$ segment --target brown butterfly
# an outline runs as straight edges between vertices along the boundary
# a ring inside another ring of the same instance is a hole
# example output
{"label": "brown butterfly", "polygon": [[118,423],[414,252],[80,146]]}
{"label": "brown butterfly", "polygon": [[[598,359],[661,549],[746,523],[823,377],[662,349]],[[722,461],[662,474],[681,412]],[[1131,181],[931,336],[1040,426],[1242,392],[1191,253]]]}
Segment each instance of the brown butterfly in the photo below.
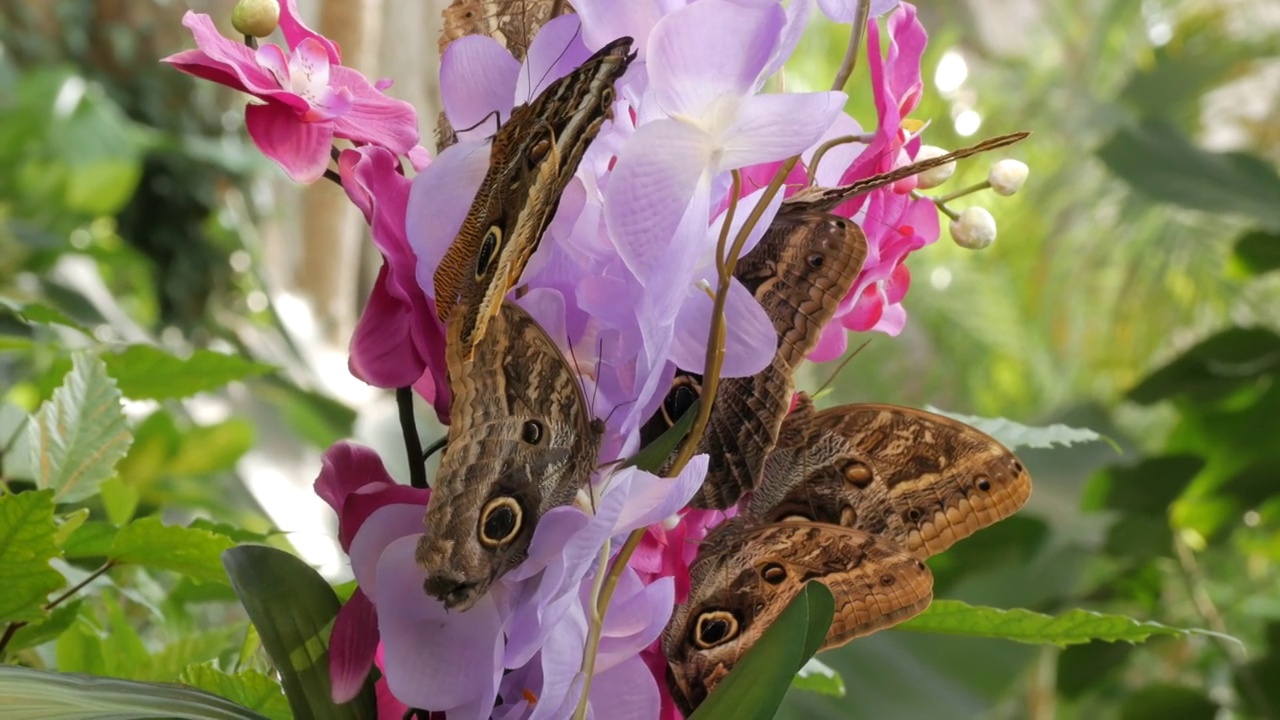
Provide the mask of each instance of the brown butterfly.
{"label": "brown butterfly", "polygon": [[417,548],[416,561],[429,572],[424,589],[451,609],[466,610],[485,594],[492,582],[524,560],[538,520],[552,507],[569,504],[595,468],[603,435],[603,424],[590,416],[578,378],[556,344],[526,312],[514,303],[503,302],[493,322],[494,327],[476,344],[473,359],[465,359],[457,337],[464,325],[450,321],[446,349],[449,377],[454,396],[454,414],[425,520],[427,529]]}
{"label": "brown butterfly", "polygon": [[[487,173],[456,238],[444,256],[433,278],[439,317],[462,326],[456,337],[464,357],[470,357],[474,344],[484,335],[489,321],[498,311],[501,299],[518,283],[520,276],[552,218],[564,190],[577,169],[584,152],[611,114],[615,82],[632,62],[631,39],[624,37],[609,43],[574,71],[550,84],[533,102],[516,108],[494,138]],[[454,307],[461,306],[462,313],[453,313]]]}
{"label": "brown butterfly", "polygon": [[438,49],[443,53],[448,44],[461,37],[476,34],[489,36],[501,44],[520,62],[525,58],[530,44],[539,29],[552,18],[557,0],[454,0],[442,13],[444,20]]}

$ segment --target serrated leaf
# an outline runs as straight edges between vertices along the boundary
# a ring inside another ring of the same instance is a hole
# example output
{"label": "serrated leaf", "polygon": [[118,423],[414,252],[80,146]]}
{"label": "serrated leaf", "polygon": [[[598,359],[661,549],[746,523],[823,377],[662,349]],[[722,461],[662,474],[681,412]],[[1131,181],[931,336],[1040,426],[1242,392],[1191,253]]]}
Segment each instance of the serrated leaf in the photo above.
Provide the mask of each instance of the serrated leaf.
{"label": "serrated leaf", "polygon": [[110,551],[119,530],[114,524],[104,521],[89,521],[73,532],[63,545],[62,549],[66,558],[71,559],[97,558],[106,557]]}
{"label": "serrated leaf", "polygon": [[121,405],[121,395],[100,359],[86,352],[74,355],[73,365],[60,386],[31,419],[28,429],[31,462],[38,487],[54,489],[57,502],[76,502],[95,494],[100,483],[112,475],[116,464],[127,452],[132,440]]}
{"label": "serrated leaf", "polygon": [[60,555],[56,541],[57,527],[54,521],[54,492],[49,490],[0,495],[0,589],[0,621],[35,621],[45,616],[43,606],[49,593],[63,587],[66,579],[50,566],[50,560]]}
{"label": "serrated leaf", "polygon": [[833,617],[835,605],[833,596],[827,587],[817,582],[809,582],[743,656],[688,720],[766,720],[773,718],[796,674],[820,647],[825,638]]}
{"label": "serrated leaf", "polygon": [[62,604],[52,610],[46,618],[24,625],[15,632],[5,650],[9,653],[16,653],[24,649],[35,647],[56,639],[76,622],[83,600],[76,599]]}
{"label": "serrated leaf", "polygon": [[199,663],[214,661],[236,646],[236,640],[243,629],[243,625],[239,626],[230,624],[201,632],[189,632],[181,634],[158,651],[153,653],[146,664],[145,672],[130,676],[134,679],[165,682],[177,681],[182,682],[181,677],[187,669]]}
{"label": "serrated leaf", "polygon": [[796,675],[791,684],[791,688],[809,691],[842,699],[847,693],[843,679],[838,672],[815,658],[810,658]]}
{"label": "serrated leaf", "polygon": [[1177,628],[1150,621],[1142,621],[1122,615],[1110,615],[1078,609],[1054,616],[1023,609],[1004,609],[976,606],[953,600],[935,600],[925,612],[896,627],[904,630],[1003,639],[1032,644],[1050,644],[1062,647],[1094,641],[1115,641],[1142,642],[1153,636],[1211,635],[1239,642],[1235,638],[1199,629]]}
{"label": "serrated leaf", "polygon": [[221,561],[221,554],[235,544],[230,538],[206,530],[164,525],[156,515],[136,520],[120,529],[108,554],[109,558],[118,564],[133,563],[151,568],[177,572],[197,582],[228,582]]}
{"label": "serrated leaf", "polygon": [[697,398],[671,427],[625,462],[622,467],[629,467],[633,466],[651,473],[658,473],[666,462],[691,430],[696,418],[701,402],[701,398]]}
{"label": "serrated leaf", "polygon": [[161,400],[187,397],[219,388],[230,382],[260,375],[272,371],[275,367],[234,356],[207,350],[198,350],[186,359],[179,358],[160,349],[149,345],[132,345],[123,352],[103,355],[108,371],[119,383],[120,390],[128,398]]}
{"label": "serrated leaf", "polygon": [[266,720],[264,716],[228,700],[203,691],[176,685],[137,682],[89,675],[50,672],[9,665],[0,666],[0,702],[6,720],[133,720],[145,718],[176,718],[182,720]]}
{"label": "serrated leaf", "polygon": [[1067,446],[1106,439],[1102,436],[1087,428],[1073,428],[1060,423],[1044,427],[1029,426],[1003,418],[988,418],[949,412],[927,405],[926,410],[970,425],[988,434],[1011,450],[1015,450],[1020,447],[1039,448],[1050,448],[1056,445]]}
{"label": "serrated leaf", "polygon": [[247,545],[230,549],[222,556],[228,575],[267,652],[279,672],[294,716],[344,720],[348,718],[373,720],[377,714],[372,682],[367,681],[360,694],[349,703],[335,705],[331,699],[327,643],[340,603],[326,581],[313,569],[297,557],[271,547]]}
{"label": "serrated leaf", "polygon": [[179,679],[181,683],[212,693],[255,711],[272,720],[290,720],[292,716],[288,702],[279,683],[265,674],[252,670],[243,671],[232,674],[225,673],[208,664],[191,666],[185,669]]}

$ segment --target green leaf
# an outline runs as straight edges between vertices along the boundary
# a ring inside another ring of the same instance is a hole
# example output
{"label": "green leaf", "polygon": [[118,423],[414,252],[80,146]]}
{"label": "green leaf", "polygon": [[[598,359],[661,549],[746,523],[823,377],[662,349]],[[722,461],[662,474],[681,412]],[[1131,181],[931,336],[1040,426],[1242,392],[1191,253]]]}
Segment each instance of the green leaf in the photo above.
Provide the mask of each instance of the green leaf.
{"label": "green leaf", "polygon": [[1205,466],[1205,460],[1192,454],[1145,458],[1138,465],[1109,467],[1095,475],[1086,486],[1080,507],[1085,510],[1099,510],[1106,509],[1166,517],[1170,506]]}
{"label": "green leaf", "polygon": [[24,625],[15,632],[5,651],[12,654],[24,649],[38,646],[57,638],[74,624],[78,617],[82,602],[78,599],[61,604],[50,612],[49,617]]}
{"label": "green leaf", "polygon": [[139,519],[120,529],[107,557],[119,564],[132,563],[156,569],[178,572],[197,582],[228,582],[220,561],[221,554],[235,543],[229,538],[206,530],[164,525],[158,515]]}
{"label": "green leaf", "polygon": [[682,441],[691,431],[701,403],[701,398],[696,398],[686,411],[678,418],[676,422],[658,437],[625,462],[622,467],[634,467],[653,473],[658,473]]}
{"label": "green leaf", "polygon": [[1255,230],[1244,235],[1237,240],[1234,251],[1235,256],[1251,273],[1260,274],[1280,268],[1280,232],[1268,232],[1260,230]]}
{"label": "green leaf", "polygon": [[127,523],[133,518],[141,497],[140,491],[132,485],[126,485],[119,475],[104,481],[99,487],[100,494],[103,506],[111,523],[122,526]]}
{"label": "green leaf", "polygon": [[1174,717],[1180,720],[1214,720],[1218,713],[1219,706],[1208,698],[1202,691],[1188,687],[1162,684],[1144,687],[1126,696],[1120,708],[1119,720],[1167,720]]}
{"label": "green leaf", "polygon": [[841,698],[845,697],[846,691],[843,679],[838,672],[815,658],[810,658],[796,675],[791,684],[791,688],[810,691],[825,695]]}
{"label": "green leaf", "polygon": [[197,427],[183,434],[177,451],[164,468],[171,475],[201,475],[234,468],[236,462],[254,445],[254,426],[247,421],[233,418],[213,425]]}
{"label": "green leaf", "polygon": [[32,417],[28,427],[31,462],[39,487],[54,489],[57,502],[75,502],[94,495],[100,483],[112,475],[116,464],[127,452],[132,440],[121,405],[121,395],[114,382],[107,376],[104,362],[86,351],[74,355],[72,369],[50,399]]}
{"label": "green leaf", "polygon": [[221,696],[259,713],[272,720],[291,720],[292,716],[288,702],[279,683],[265,674],[252,670],[243,671],[232,674],[225,673],[207,664],[187,667],[178,680],[182,683]]}
{"label": "green leaf", "polygon": [[1213,213],[1241,215],[1268,229],[1280,229],[1280,179],[1273,165],[1256,157],[1239,153],[1211,153],[1198,148],[1180,131],[1163,121],[1148,118],[1137,126],[1121,128],[1098,149],[1097,154],[1110,170],[1136,190],[1156,200]]}
{"label": "green leaf", "polygon": [[1280,337],[1270,330],[1259,328],[1231,328],[1202,341],[1163,367],[1151,373],[1128,393],[1128,398],[1139,403],[1148,404],[1183,394],[1195,400],[1212,400],[1225,396],[1244,385],[1252,385],[1262,376],[1275,374],[1280,368]]}
{"label": "green leaf", "polygon": [[131,720],[147,718],[177,718],[183,720],[266,720],[264,716],[215,695],[182,686],[131,681],[87,675],[50,672],[15,666],[0,666],[0,704],[7,720]]}
{"label": "green leaf", "polygon": [[87,508],[82,508],[62,517],[59,522],[57,532],[55,536],[55,543],[60,547],[64,546],[66,542],[77,530],[83,526],[90,516],[90,510]]}
{"label": "green leaf", "polygon": [[62,588],[66,580],[48,562],[60,554],[56,543],[57,527],[54,521],[53,490],[41,490],[0,496],[0,589],[0,622],[37,620],[45,616],[43,606],[49,593]]}
{"label": "green leaf", "polygon": [[6,297],[0,297],[0,308],[7,310],[20,321],[28,325],[60,325],[74,329],[87,335],[92,335],[91,331],[56,308],[36,302],[22,302]]}
{"label": "green leaf", "polygon": [[833,596],[827,587],[817,582],[809,582],[773,623],[736,664],[727,677],[721,681],[688,720],[766,720],[773,718],[795,676],[822,644],[832,621],[835,605]]}
{"label": "green leaf", "polygon": [[1153,636],[1212,635],[1238,642],[1235,638],[1203,630],[1177,628],[1150,621],[1141,621],[1121,615],[1109,615],[1077,609],[1055,616],[1047,615],[1023,609],[1003,609],[975,606],[952,600],[935,600],[925,612],[896,627],[906,630],[1002,639],[1035,644],[1053,644],[1061,647],[1098,640],[1112,642],[1118,641],[1141,642]]}
{"label": "green leaf", "polygon": [[1054,424],[1047,427],[1037,427],[1029,426],[1003,418],[987,418],[948,412],[931,406],[926,406],[926,410],[967,424],[991,436],[1012,451],[1020,447],[1039,448],[1050,448],[1056,445],[1070,446],[1075,444],[1105,440],[1104,436],[1085,428],[1074,428],[1061,424]]}
{"label": "green leaf", "polygon": [[184,632],[151,656],[146,664],[145,673],[131,677],[151,681],[181,681],[181,676],[186,669],[197,664],[216,660],[235,648],[245,626],[238,622],[199,632]]}
{"label": "green leaf", "polygon": [[131,346],[122,352],[104,355],[108,371],[119,383],[121,391],[129,398],[159,400],[188,397],[198,393],[217,389],[231,382],[271,372],[275,367],[235,356],[207,350],[198,350],[184,360],[153,346],[137,344]]}
{"label": "green leaf", "polygon": [[327,643],[340,603],[327,582],[313,569],[297,557],[271,547],[247,545],[230,549],[223,554],[223,561],[233,586],[279,673],[295,717],[333,718],[376,718],[376,708],[372,682],[367,682],[360,694],[348,704],[336,705],[331,701]]}
{"label": "green leaf", "polygon": [[108,555],[119,529],[112,523],[104,521],[89,521],[72,533],[62,547],[65,557],[69,559],[104,558]]}
{"label": "green leaf", "polygon": [[338,401],[318,393],[304,390],[269,377],[258,389],[263,401],[278,407],[283,418],[297,434],[317,447],[324,448],[352,435],[356,416],[355,411]]}

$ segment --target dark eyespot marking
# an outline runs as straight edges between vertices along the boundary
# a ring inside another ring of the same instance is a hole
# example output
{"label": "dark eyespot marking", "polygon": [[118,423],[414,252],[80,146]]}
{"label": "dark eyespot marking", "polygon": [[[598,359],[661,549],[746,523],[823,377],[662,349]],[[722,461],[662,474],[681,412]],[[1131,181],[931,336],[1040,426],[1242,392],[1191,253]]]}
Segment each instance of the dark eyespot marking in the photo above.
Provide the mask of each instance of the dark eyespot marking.
{"label": "dark eyespot marking", "polygon": [[819,253],[813,253],[808,256],[807,261],[810,268],[821,268],[825,262],[825,257]]}
{"label": "dark eyespot marking", "polygon": [[521,435],[521,439],[526,443],[532,445],[537,445],[542,441],[544,434],[544,427],[541,422],[534,420],[529,420],[522,424]]}
{"label": "dark eyespot marking", "polygon": [[721,610],[705,612],[698,616],[693,631],[693,641],[696,646],[702,649],[709,649],[729,641],[736,637],[739,632],[739,622],[733,613]]}
{"label": "dark eyespot marking", "polygon": [[906,517],[910,523],[916,523],[920,521],[923,516],[922,511],[918,508],[912,507],[907,510]]}
{"label": "dark eyespot marking", "polygon": [[896,582],[896,578],[890,574],[886,574],[881,576],[880,581],[881,585],[886,587],[891,586]]}
{"label": "dark eyespot marking", "polygon": [[784,567],[777,563],[769,563],[762,567],[760,571],[761,578],[771,585],[777,585],[786,580],[787,573]]}
{"label": "dark eyespot marking", "polygon": [[845,482],[859,489],[864,489],[872,482],[874,475],[870,467],[864,463],[852,458],[844,458],[838,461],[837,467]]}
{"label": "dark eyespot marking", "polygon": [[475,275],[477,279],[481,279],[486,275],[495,256],[501,237],[501,229],[496,226],[491,226],[482,241],[477,257]]}
{"label": "dark eyespot marking", "polygon": [[489,501],[483,509],[481,514],[479,539],[484,546],[493,548],[508,544],[518,535],[522,524],[522,511],[517,501],[510,496],[499,496]]}
{"label": "dark eyespot marking", "polygon": [[991,483],[988,477],[984,476],[979,476],[976,481],[975,484],[978,489],[984,492],[990,491],[992,487]]}

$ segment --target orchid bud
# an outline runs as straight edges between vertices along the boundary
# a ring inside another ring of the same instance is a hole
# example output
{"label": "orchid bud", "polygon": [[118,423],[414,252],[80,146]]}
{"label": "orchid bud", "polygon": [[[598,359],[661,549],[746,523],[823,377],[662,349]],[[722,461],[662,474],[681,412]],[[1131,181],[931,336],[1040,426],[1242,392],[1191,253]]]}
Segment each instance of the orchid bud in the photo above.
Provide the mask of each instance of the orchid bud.
{"label": "orchid bud", "polygon": [[994,192],[1002,196],[1008,196],[1016,193],[1023,185],[1029,174],[1029,168],[1025,163],[1016,160],[1006,159],[995,163],[989,171],[988,180]]}
{"label": "orchid bud", "polygon": [[[917,175],[917,189],[927,189],[939,186],[948,180],[953,174],[957,164],[953,161],[937,166]],[[919,150],[914,161],[921,162],[945,155],[947,151],[936,146],[924,145]]]}
{"label": "orchid bud", "polygon": [[986,248],[994,242],[997,236],[997,229],[994,217],[984,208],[975,206],[967,208],[961,213],[959,218],[950,222],[950,231],[954,241],[961,247],[974,250]]}
{"label": "orchid bud", "polygon": [[266,37],[276,30],[279,24],[280,6],[278,0],[239,0],[232,11],[232,24],[234,29],[243,35],[260,38]]}

